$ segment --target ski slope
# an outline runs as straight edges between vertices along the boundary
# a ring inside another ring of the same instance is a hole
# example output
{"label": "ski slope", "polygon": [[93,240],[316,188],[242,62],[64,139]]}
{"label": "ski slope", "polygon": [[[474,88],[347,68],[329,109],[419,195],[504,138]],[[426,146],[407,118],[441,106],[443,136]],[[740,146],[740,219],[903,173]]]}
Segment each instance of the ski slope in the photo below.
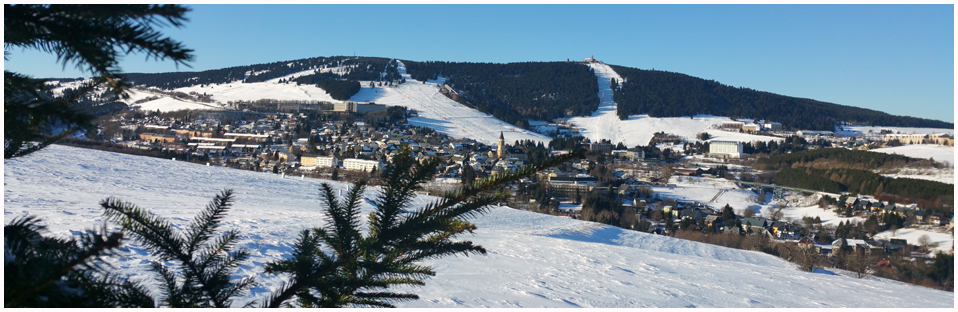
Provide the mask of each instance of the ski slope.
{"label": "ski slope", "polygon": [[[421,287],[401,289],[419,294],[422,299],[398,304],[406,308],[534,307],[631,308],[665,307],[770,308],[954,308],[954,294],[873,277],[857,279],[838,271],[803,272],[784,260],[758,252],[744,251],[621,229],[588,222],[495,206],[490,212],[473,220],[479,228],[471,235],[460,237],[482,245],[490,252],[485,256],[451,257],[425,262],[438,272]],[[181,230],[221,189],[233,188],[236,202],[224,222],[223,229],[237,229],[243,236],[238,247],[251,249],[251,259],[241,266],[235,277],[255,276],[259,283],[249,294],[234,303],[237,307],[279,288],[283,279],[261,273],[263,263],[287,257],[298,231],[323,224],[318,188],[322,181],[262,173],[53,145],[27,157],[9,160],[4,163],[4,219],[8,224],[13,218],[30,214],[41,217],[54,235],[65,235],[104,225],[98,201],[110,196],[131,202],[169,220]],[[143,247],[127,241],[120,256],[107,260],[131,279],[154,283],[154,276],[148,270],[149,255]],[[428,197],[419,197],[413,201],[419,206],[430,201]],[[345,190],[348,185],[332,183],[336,190]],[[366,197],[376,196],[377,189],[367,189]],[[372,209],[366,200],[363,210]]]}
{"label": "ski slope", "polygon": [[599,87],[598,94],[600,101],[598,109],[589,117],[570,117],[569,122],[577,126],[580,133],[591,141],[596,142],[602,139],[610,140],[614,144],[621,143],[630,147],[637,145],[647,145],[652,138],[654,133],[664,132],[680,136],[691,142],[698,141],[697,134],[707,131],[711,136],[711,140],[744,142],[782,140],[782,138],[746,134],[742,133],[722,131],[711,127],[733,120],[729,118],[704,115],[699,115],[691,117],[677,117],[653,118],[646,115],[634,115],[625,120],[620,120],[616,114],[616,104],[613,99],[613,93],[610,79],[614,78],[618,81],[624,81],[608,64],[594,62],[588,64],[596,73]]}
{"label": "ski slope", "polygon": [[407,82],[389,87],[364,88],[358,93],[349,99],[353,102],[374,102],[378,104],[395,105],[417,110],[419,117],[408,118],[409,124],[430,128],[455,138],[469,138],[490,145],[496,145],[501,132],[506,142],[511,144],[517,140],[531,140],[547,144],[552,138],[533,132],[519,128],[486,114],[458,103],[437,92],[442,85],[443,80],[420,82],[413,79],[406,71],[405,65],[398,61],[398,71]]}
{"label": "ski slope", "polygon": [[[547,144],[552,138],[533,132],[519,128],[486,114],[453,101],[438,92],[442,85],[442,80],[422,83],[411,78],[406,71],[405,65],[399,62],[399,70],[406,83],[390,86],[382,86],[370,87],[369,81],[360,81],[362,88],[359,92],[348,100],[354,102],[371,102],[393,106],[401,106],[418,111],[419,117],[409,118],[409,124],[430,128],[455,138],[469,138],[490,145],[496,145],[501,132],[508,144],[520,140],[531,140]],[[220,84],[197,85],[174,89],[173,92],[205,94],[211,95],[213,103],[202,103],[174,98],[151,89],[137,88],[130,90],[130,98],[127,102],[134,106],[145,110],[165,112],[186,109],[223,109],[230,101],[253,101],[262,99],[339,102],[323,90],[313,85],[298,85],[294,83],[281,83],[280,80],[289,80],[318,71],[335,73],[345,71],[348,66],[313,69],[261,82],[251,83],[236,82]],[[77,83],[62,83],[58,90],[68,87],[76,87]],[[143,103],[131,104],[139,100],[147,100]]]}
{"label": "ski slope", "polygon": [[[359,81],[363,89],[348,100],[354,102],[373,102],[381,104],[402,106],[419,111],[419,117],[410,118],[410,124],[431,128],[441,133],[458,138],[470,138],[486,144],[496,144],[501,131],[507,143],[512,143],[517,140],[530,140],[546,143],[551,140],[549,137],[514,126],[491,116],[455,102],[438,93],[444,79],[422,83],[412,79],[406,72],[405,65],[399,62],[399,71],[408,82],[392,86],[370,87],[368,81]],[[699,133],[708,132],[712,141],[732,141],[745,142],[783,140],[778,137],[761,136],[717,130],[715,126],[732,120],[726,117],[705,115],[657,118],[646,115],[634,115],[625,120],[618,120],[610,82],[611,77],[622,82],[621,77],[607,64],[596,62],[587,64],[595,71],[599,87],[596,94],[600,99],[599,107],[591,116],[570,118],[569,122],[578,127],[580,134],[594,142],[605,139],[631,147],[637,145],[647,145],[655,132],[664,132],[680,136],[691,142],[700,141],[696,138]],[[280,82],[319,71],[336,73],[348,70],[348,66],[337,66],[312,69],[262,82],[248,83],[237,81],[231,83],[199,85],[175,89],[174,92],[209,94],[214,103],[204,103],[175,98],[146,89],[133,89],[128,104],[150,111],[171,111],[185,109],[223,109],[229,101],[253,101],[263,99],[338,102],[323,90],[313,85],[300,85]],[[946,133],[954,135],[953,129],[848,126],[845,134],[866,133],[870,130],[876,133],[883,129],[904,133]],[[80,82],[62,83],[58,89],[77,86]],[[157,95],[159,98],[135,104],[131,103]]]}

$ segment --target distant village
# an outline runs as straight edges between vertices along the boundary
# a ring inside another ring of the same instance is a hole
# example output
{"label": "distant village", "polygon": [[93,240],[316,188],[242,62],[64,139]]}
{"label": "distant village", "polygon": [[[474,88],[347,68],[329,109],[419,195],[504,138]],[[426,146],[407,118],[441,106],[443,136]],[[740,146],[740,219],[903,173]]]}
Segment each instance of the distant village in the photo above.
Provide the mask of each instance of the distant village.
{"label": "distant village", "polygon": [[[174,159],[282,175],[291,178],[313,177],[349,181],[374,178],[404,144],[419,161],[437,156],[443,160],[439,180],[459,182],[464,172],[478,179],[521,167],[541,157],[568,153],[569,149],[518,142],[505,142],[501,134],[497,145],[489,146],[471,139],[455,139],[429,129],[409,125],[405,119],[416,114],[403,108],[366,103],[343,103],[330,110],[305,109],[301,106],[281,106],[273,113],[256,113],[237,111],[196,111],[173,113],[130,112],[115,115],[99,131],[99,139],[133,149],[162,151]],[[669,155],[670,150],[651,147],[626,147],[605,142],[590,142],[586,139],[578,143],[589,151],[588,158],[545,171],[508,187],[516,195],[508,205],[517,208],[588,220],[599,220],[600,216],[583,216],[581,204],[588,194],[605,194],[624,204],[617,226],[666,235],[671,226],[705,232],[728,233],[762,237],[812,250],[826,259],[837,249],[875,253],[903,252],[917,259],[927,259],[931,256],[928,250],[899,239],[886,240],[833,238],[837,229],[822,226],[821,220],[785,220],[774,214],[761,217],[747,214],[723,219],[723,211],[701,202],[662,199],[651,192],[650,187],[669,187],[669,176],[721,179],[752,170],[739,161],[747,156],[740,141],[710,141],[708,146],[685,144],[685,155],[702,155],[719,162],[708,164],[676,161],[684,154]],[[780,123],[735,121],[713,126],[715,131],[729,131],[781,137],[799,136],[807,141],[808,149],[817,148],[816,141],[853,149],[864,149],[905,144],[939,144],[953,146],[954,138],[948,135],[921,135],[889,133],[861,133],[851,136],[825,131],[784,131]],[[857,216],[870,221],[853,229],[863,233],[889,229],[889,216],[902,219],[898,225],[953,227],[953,216],[927,212],[916,206],[884,202],[869,196],[845,196],[832,204],[848,216]],[[764,196],[783,198],[787,192],[801,194],[803,190],[751,182],[735,181],[740,187],[749,188]],[[575,137],[574,127],[561,124],[531,124],[535,130],[560,138]],[[685,139],[661,133],[652,142],[680,142]],[[560,203],[578,203],[578,208],[562,208]],[[598,171],[619,182],[609,184],[609,178],[597,177]]]}

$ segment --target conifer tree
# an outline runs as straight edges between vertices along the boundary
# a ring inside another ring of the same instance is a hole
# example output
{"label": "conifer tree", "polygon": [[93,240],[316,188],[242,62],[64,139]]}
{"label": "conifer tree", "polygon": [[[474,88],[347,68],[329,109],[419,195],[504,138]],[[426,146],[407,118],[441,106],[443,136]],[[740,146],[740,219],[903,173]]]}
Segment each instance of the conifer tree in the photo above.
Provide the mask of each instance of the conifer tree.
{"label": "conifer tree", "polygon": [[[31,218],[18,219],[5,227],[5,307],[230,307],[233,299],[244,295],[256,282],[250,278],[237,280],[230,277],[249,254],[246,250],[233,250],[241,235],[232,229],[219,233],[220,224],[231,206],[232,192],[227,190],[218,195],[181,233],[168,221],[132,204],[113,198],[100,202],[106,218],[121,225],[122,233],[89,232],[79,240],[58,240],[42,236],[38,220]],[[434,158],[421,164],[413,159],[406,146],[383,171],[385,185],[374,203],[375,209],[368,217],[368,224],[361,224],[360,210],[366,182],[357,182],[344,200],[338,198],[327,183],[321,186],[327,224],[315,228],[303,230],[295,244],[291,258],[269,263],[264,268],[266,273],[288,276],[285,286],[261,300],[251,302],[247,306],[259,303],[264,307],[296,306],[303,307],[392,307],[394,303],[419,298],[415,294],[391,292],[388,287],[399,285],[423,285],[426,278],[435,274],[432,268],[419,264],[422,260],[454,255],[486,254],[485,248],[468,241],[454,241],[458,235],[475,230],[476,226],[465,220],[488,211],[490,204],[505,200],[509,195],[498,190],[502,186],[533,174],[538,171],[583,156],[583,150],[514,171],[498,174],[462,187],[423,207],[414,207],[412,203],[416,191],[437,174],[441,159]],[[121,244],[123,233],[144,246],[159,260],[150,265],[161,284],[161,294],[152,294],[144,287],[96,265],[98,259]]]}
{"label": "conifer tree", "polygon": [[485,248],[468,241],[453,241],[458,235],[475,230],[476,226],[464,220],[486,212],[490,204],[504,200],[509,195],[495,190],[505,184],[528,176],[538,171],[582,156],[584,151],[548,160],[540,164],[492,176],[446,194],[439,200],[423,207],[411,207],[415,192],[420,189],[437,174],[441,160],[435,157],[421,164],[413,159],[408,148],[404,146],[384,170],[384,188],[374,202],[375,211],[368,215],[368,233],[362,234],[359,208],[365,188],[365,182],[359,182],[352,187],[344,200],[338,199],[329,185],[323,183],[322,190],[327,222],[325,226],[302,231],[293,250],[293,257],[267,264],[266,273],[288,275],[290,281],[263,303],[263,307],[297,306],[306,307],[393,307],[393,303],[417,299],[415,294],[389,292],[388,287],[395,285],[424,285],[424,279],[435,274],[432,268],[418,264],[422,260],[458,254],[486,254]]}
{"label": "conifer tree", "polygon": [[233,282],[230,277],[240,263],[249,257],[249,252],[243,249],[232,251],[233,247],[239,240],[241,234],[235,230],[228,230],[217,236],[215,235],[232,202],[232,190],[225,190],[219,195],[197,216],[193,219],[185,233],[178,233],[170,222],[132,204],[111,197],[101,202],[106,218],[121,224],[126,233],[132,234],[133,239],[149,249],[160,261],[177,263],[179,268],[170,268],[160,262],[151,262],[151,270],[158,275],[162,285],[163,297],[156,300],[164,306],[178,308],[188,308],[211,307],[223,308],[230,307],[233,297],[244,295],[245,291],[254,285],[254,281],[249,278]]}
{"label": "conifer tree", "polygon": [[[177,42],[163,36],[153,28],[168,23],[179,28],[186,19],[182,16],[189,10],[179,5],[80,5],[4,4],[4,50],[15,48],[33,49],[56,54],[63,66],[75,61],[77,67],[93,74],[94,78],[72,91],[56,97],[48,95],[44,82],[18,73],[4,70],[4,159],[25,156],[77,131],[92,126],[93,117],[73,106],[83,95],[107,85],[115,95],[122,97],[129,86],[120,74],[117,59],[120,53],[141,52],[157,60],[168,59],[182,65],[192,59],[191,51]],[[4,307],[152,307],[153,303],[142,286],[127,281],[109,272],[98,262],[100,258],[109,255],[121,244],[123,234],[100,231],[88,231],[78,237],[66,239],[44,236],[45,229],[37,218],[29,216],[15,219],[4,227],[5,278]],[[67,130],[47,135],[53,125],[65,126]]]}
{"label": "conifer tree", "polygon": [[[118,58],[121,53],[139,52],[158,60],[168,59],[184,65],[193,58],[191,51],[176,41],[162,36],[154,27],[169,25],[180,27],[187,19],[183,16],[189,9],[179,5],[82,5],[4,4],[4,38],[5,52],[12,48],[32,49],[54,54],[63,65],[75,63],[78,68],[95,76],[74,91],[56,97],[48,96],[44,82],[15,72],[4,70],[4,123],[5,159],[27,155],[75,132],[92,126],[93,117],[73,106],[84,95],[104,86],[109,87],[117,97],[125,97],[129,85],[120,73]],[[67,130],[49,135],[45,133],[57,124],[66,126]]]}
{"label": "conifer tree", "polygon": [[4,280],[4,308],[38,307],[51,308],[78,307],[152,307],[153,303],[143,286],[125,281],[118,276],[107,271],[99,261],[119,245],[122,237],[121,233],[110,233],[89,230],[78,237],[66,239],[44,236],[46,229],[37,218],[30,216],[15,219],[4,227],[4,247],[5,251]]}

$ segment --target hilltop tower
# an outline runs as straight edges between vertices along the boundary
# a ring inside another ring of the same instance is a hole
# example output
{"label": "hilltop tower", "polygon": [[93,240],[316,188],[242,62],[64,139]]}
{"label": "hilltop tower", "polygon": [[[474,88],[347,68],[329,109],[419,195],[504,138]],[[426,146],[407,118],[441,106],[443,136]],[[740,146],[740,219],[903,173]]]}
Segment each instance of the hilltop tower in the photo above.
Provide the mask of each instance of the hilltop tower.
{"label": "hilltop tower", "polygon": [[502,132],[501,130],[500,135],[497,147],[497,158],[503,158],[505,154],[505,146],[504,137]]}

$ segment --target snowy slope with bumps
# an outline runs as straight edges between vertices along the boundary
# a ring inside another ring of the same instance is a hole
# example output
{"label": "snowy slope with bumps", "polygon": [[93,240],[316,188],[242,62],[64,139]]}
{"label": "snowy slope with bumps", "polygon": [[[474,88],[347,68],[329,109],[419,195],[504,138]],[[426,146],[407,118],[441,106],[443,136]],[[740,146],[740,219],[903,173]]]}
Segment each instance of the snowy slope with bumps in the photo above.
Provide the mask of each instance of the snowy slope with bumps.
{"label": "snowy slope with bumps", "polygon": [[[399,307],[581,307],[588,308],[613,307],[625,308],[646,307],[827,307],[886,308],[953,307],[955,294],[878,278],[857,279],[838,272],[820,271],[812,274],[798,270],[795,265],[768,255],[636,232],[593,223],[494,206],[490,212],[474,220],[479,230],[460,238],[482,244],[489,252],[486,256],[450,257],[427,262],[439,273],[422,287],[403,289],[420,295],[420,300],[401,303]],[[252,258],[240,268],[235,277],[255,276],[260,284],[234,305],[240,306],[280,287],[281,279],[261,274],[263,263],[287,256],[298,232],[323,223],[318,188],[323,181],[201,165],[54,145],[27,157],[4,161],[4,219],[8,224],[13,218],[30,214],[41,217],[54,235],[64,235],[104,225],[98,202],[110,196],[134,203],[170,220],[181,229],[222,189],[233,188],[236,201],[222,228],[238,230],[244,235],[238,246],[252,250]],[[153,275],[147,270],[149,253],[137,244],[126,243],[122,256],[109,261],[132,279],[153,282]],[[347,184],[332,183],[337,190],[346,190]],[[429,198],[419,197],[415,204],[429,203]],[[367,189],[366,197],[376,196],[376,189]]]}

